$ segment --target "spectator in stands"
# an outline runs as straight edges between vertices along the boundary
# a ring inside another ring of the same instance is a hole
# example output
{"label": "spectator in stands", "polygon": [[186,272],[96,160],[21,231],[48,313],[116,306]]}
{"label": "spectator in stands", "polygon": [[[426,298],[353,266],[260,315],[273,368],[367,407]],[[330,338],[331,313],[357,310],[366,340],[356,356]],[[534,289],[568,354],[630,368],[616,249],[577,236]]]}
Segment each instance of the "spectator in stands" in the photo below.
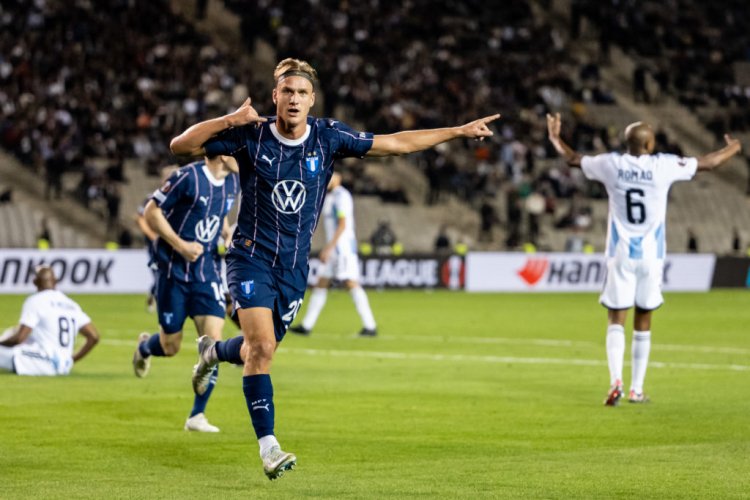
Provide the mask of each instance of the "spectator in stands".
{"label": "spectator in stands", "polygon": [[396,236],[388,220],[380,220],[377,227],[371,236],[370,241],[371,244],[375,253],[379,255],[389,255],[393,253],[393,247],[397,242]]}
{"label": "spectator in stands", "polygon": [[697,236],[692,228],[688,228],[688,234],[687,251],[690,253],[697,253],[699,250],[699,248]]}
{"label": "spectator in stands", "polygon": [[108,223],[110,227],[116,227],[118,222],[121,202],[120,185],[116,182],[109,182],[105,188],[105,198],[106,202]]}
{"label": "spectator in stands", "polygon": [[45,217],[41,221],[40,228],[39,232],[37,236],[37,247],[40,249],[47,249],[53,247],[53,241],[51,236],[51,232],[48,225],[48,221]]}
{"label": "spectator in stands", "polygon": [[499,222],[496,211],[489,197],[485,197],[480,207],[480,228],[477,241],[490,243],[494,241],[493,232],[495,225]]}
{"label": "spectator in stands", "polygon": [[66,169],[66,161],[62,152],[58,151],[56,151],[45,161],[46,178],[46,183],[45,198],[50,201],[54,194],[54,198],[59,199],[62,197],[62,176]]}
{"label": "spectator in stands", "polygon": [[733,228],[732,244],[731,247],[733,255],[739,255],[741,251],[742,247],[740,234],[738,229],[735,225]]}
{"label": "spectator in stands", "polygon": [[446,224],[442,224],[439,229],[438,234],[435,240],[434,247],[435,252],[439,254],[443,254],[451,252],[451,244],[450,239],[447,233],[447,228]]}
{"label": "spectator in stands", "polygon": [[511,187],[506,194],[507,234],[505,244],[508,249],[516,248],[521,243],[522,206],[522,201],[517,187]]}

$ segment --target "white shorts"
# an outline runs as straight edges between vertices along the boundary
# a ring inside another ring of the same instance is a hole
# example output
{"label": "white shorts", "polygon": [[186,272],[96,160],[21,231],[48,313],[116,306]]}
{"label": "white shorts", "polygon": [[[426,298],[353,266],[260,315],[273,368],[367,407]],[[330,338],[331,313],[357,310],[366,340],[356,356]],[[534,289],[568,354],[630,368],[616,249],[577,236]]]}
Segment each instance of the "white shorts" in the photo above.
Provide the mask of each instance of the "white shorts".
{"label": "white shorts", "polygon": [[660,259],[653,259],[647,260],[616,257],[608,259],[607,265],[607,275],[600,298],[600,303],[610,309],[627,309],[634,306],[646,310],[654,310],[663,304],[663,298],[661,290],[662,286],[664,261]]}
{"label": "white shorts", "polygon": [[18,375],[38,376],[48,376],[65,375],[69,374],[73,365],[72,357],[67,356],[63,358],[57,355],[51,355],[38,348],[37,346],[22,345],[18,345],[11,348],[0,348],[4,351],[0,358],[4,359],[9,358],[7,350],[12,352],[12,365],[11,369]]}
{"label": "white shorts", "polygon": [[342,281],[350,280],[353,281],[359,281],[360,277],[359,266],[359,260],[357,254],[348,252],[344,253],[337,253],[331,256],[327,262],[322,267],[319,277],[329,279],[334,279]]}

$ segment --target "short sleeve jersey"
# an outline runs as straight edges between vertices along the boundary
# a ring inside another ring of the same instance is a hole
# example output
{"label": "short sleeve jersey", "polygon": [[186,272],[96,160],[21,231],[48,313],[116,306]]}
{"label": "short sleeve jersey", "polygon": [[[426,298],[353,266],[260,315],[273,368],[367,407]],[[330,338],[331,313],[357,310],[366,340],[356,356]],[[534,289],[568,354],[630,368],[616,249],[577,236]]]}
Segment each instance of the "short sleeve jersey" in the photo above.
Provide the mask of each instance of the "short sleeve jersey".
{"label": "short sleeve jersey", "polygon": [[633,156],[628,154],[609,153],[595,156],[583,156],[581,163],[582,170],[587,178],[601,182],[606,187],[609,201],[609,223],[607,239],[607,253],[609,257],[622,256],[637,259],[664,259],[666,252],[665,236],[667,203],[669,190],[673,182],[691,180],[697,171],[697,159],[665,154]]}
{"label": "short sleeve jersey", "polygon": [[75,336],[80,328],[91,322],[89,316],[84,313],[79,305],[58,290],[44,290],[29,296],[24,302],[19,323],[29,327],[32,331],[24,344],[35,344],[48,354],[52,358],[63,360],[72,358],[73,353]]}
{"label": "short sleeve jersey", "polygon": [[252,243],[251,256],[268,262],[271,266],[290,269],[302,265],[307,267],[312,236],[317,225],[335,160],[347,157],[362,157],[372,148],[373,134],[356,131],[336,120],[308,117],[305,133],[299,139],[291,140],[284,137],[277,130],[275,117],[270,117],[267,122],[228,129],[206,142],[204,147],[208,155],[233,155],[239,163],[242,198],[238,218],[238,232]]}
{"label": "short sleeve jersey", "polygon": [[203,160],[186,165],[178,170],[157,190],[153,193],[152,198],[162,210],[171,227],[183,240],[191,242],[196,241],[204,244],[204,253],[194,262],[187,261],[166,242],[158,238],[156,244],[156,259],[160,272],[166,273],[165,278],[188,282],[196,282],[219,281],[219,273],[216,267],[218,243],[224,219],[234,204],[238,188],[238,179],[236,174],[232,174],[221,180],[217,180],[207,168]]}
{"label": "short sleeve jersey", "polygon": [[[155,253],[154,242],[152,241],[144,234],[143,236],[144,244],[147,250],[149,258],[150,263],[155,260]],[[137,211],[138,216],[144,216],[145,212],[145,208],[148,203],[152,198],[152,195],[148,195],[143,201],[142,204],[138,206]]]}
{"label": "short sleeve jersey", "polygon": [[353,198],[348,190],[342,186],[338,186],[329,193],[325,200],[322,211],[322,217],[327,241],[331,241],[342,220],[344,221],[345,228],[337,242],[336,248],[339,253],[356,253],[357,249],[357,244],[355,235]]}

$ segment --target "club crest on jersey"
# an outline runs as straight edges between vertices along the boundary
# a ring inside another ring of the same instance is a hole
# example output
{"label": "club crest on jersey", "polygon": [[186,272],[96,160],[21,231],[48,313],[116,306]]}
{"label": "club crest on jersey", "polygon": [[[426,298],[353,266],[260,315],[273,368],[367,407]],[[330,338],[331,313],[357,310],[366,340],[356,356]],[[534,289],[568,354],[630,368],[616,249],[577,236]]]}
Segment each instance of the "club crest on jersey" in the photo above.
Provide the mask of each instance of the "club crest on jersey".
{"label": "club crest on jersey", "polygon": [[249,297],[253,295],[255,290],[254,281],[255,280],[251,280],[247,281],[244,281],[240,283],[242,292],[246,297]]}
{"label": "club crest on jersey", "polygon": [[216,215],[214,215],[209,218],[200,220],[195,227],[196,238],[200,241],[206,243],[212,242],[218,233],[220,226],[220,218]]}
{"label": "club crest on jersey", "polygon": [[317,174],[320,169],[320,159],[317,154],[317,152],[308,152],[305,158],[305,162],[307,171],[311,174]]}
{"label": "club crest on jersey", "polygon": [[286,214],[291,214],[299,212],[306,200],[306,190],[304,184],[297,180],[282,180],[275,185],[271,196],[274,207],[280,212]]}

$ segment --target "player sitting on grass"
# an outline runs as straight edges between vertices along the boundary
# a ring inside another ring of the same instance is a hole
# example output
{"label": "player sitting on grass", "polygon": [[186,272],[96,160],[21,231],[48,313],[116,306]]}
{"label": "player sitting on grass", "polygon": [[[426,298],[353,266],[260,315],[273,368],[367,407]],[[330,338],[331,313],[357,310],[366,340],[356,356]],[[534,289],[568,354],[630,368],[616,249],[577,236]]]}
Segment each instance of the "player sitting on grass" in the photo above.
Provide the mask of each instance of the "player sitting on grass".
{"label": "player sitting on grass", "polygon": [[[27,298],[23,304],[19,326],[11,332],[7,332],[0,341],[0,370],[10,371],[20,375],[51,376],[69,374],[73,366],[88,354],[99,341],[99,335],[89,316],[84,313],[78,304],[56,289],[56,278],[50,266],[38,266],[35,271],[34,283],[38,291]],[[81,333],[85,338],[85,343],[73,354],[76,333]]]}

